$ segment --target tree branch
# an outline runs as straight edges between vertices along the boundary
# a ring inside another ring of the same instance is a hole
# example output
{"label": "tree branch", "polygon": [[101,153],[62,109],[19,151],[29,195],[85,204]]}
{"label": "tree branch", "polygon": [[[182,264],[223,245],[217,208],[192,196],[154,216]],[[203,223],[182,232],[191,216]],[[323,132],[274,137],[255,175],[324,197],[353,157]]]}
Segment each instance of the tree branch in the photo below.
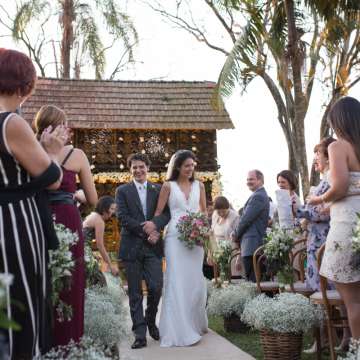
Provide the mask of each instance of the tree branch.
{"label": "tree branch", "polygon": [[[236,38],[234,33],[233,32],[231,27],[229,27],[225,20],[219,12],[211,0],[204,0],[207,5],[208,5],[220,22],[229,35],[233,43],[237,42],[236,41]],[[229,13],[231,12],[229,11],[228,11]]]}

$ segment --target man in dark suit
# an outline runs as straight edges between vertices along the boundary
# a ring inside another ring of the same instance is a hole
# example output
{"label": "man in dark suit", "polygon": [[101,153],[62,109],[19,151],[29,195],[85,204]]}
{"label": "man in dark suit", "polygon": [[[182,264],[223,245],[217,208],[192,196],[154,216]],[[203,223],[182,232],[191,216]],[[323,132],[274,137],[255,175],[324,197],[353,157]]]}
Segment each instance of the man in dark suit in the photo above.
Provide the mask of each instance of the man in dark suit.
{"label": "man in dark suit", "polygon": [[247,280],[255,282],[256,281],[253,263],[253,254],[258,247],[262,245],[268,223],[269,215],[269,198],[264,188],[264,175],[258,170],[253,170],[248,173],[247,182],[248,187],[253,193],[247,201],[245,205],[234,234],[234,240],[241,248],[241,255],[245,273]]}
{"label": "man in dark suit", "polygon": [[[148,327],[149,333],[155,340],[159,340],[159,331],[155,324],[155,319],[162,290],[163,280],[162,266],[163,246],[160,237],[160,232],[170,219],[169,211],[165,210],[160,216],[154,217],[161,186],[146,181],[150,163],[148,156],[141,154],[132,154],[128,159],[128,166],[134,180],[127,184],[119,186],[116,191],[117,216],[121,224],[121,240],[119,254],[119,259],[123,262],[127,276],[130,311],[133,325],[132,329],[135,335],[135,341],[132,345],[133,349],[141,348],[146,346],[146,328]],[[145,279],[148,291],[147,306],[144,318],[143,306],[142,279]]]}

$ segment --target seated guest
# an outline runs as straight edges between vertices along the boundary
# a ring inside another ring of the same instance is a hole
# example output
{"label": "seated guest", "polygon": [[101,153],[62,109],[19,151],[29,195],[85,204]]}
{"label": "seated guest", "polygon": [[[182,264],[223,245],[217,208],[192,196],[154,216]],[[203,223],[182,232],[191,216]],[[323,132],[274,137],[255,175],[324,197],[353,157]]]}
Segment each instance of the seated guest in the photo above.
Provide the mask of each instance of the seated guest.
{"label": "seated guest", "polygon": [[[305,218],[308,222],[307,255],[306,281],[307,285],[315,291],[320,291],[319,281],[320,282],[317,266],[317,252],[325,241],[330,227],[330,215],[328,210],[324,206],[324,204],[316,205],[306,205],[298,208],[294,203],[294,215],[298,218]],[[328,180],[329,161],[328,158],[328,146],[336,140],[330,137],[323,140],[314,148],[315,156],[314,164],[315,170],[321,173],[323,177],[319,184],[311,191],[312,195],[319,196],[326,192],[330,186]]]}
{"label": "seated guest", "polygon": [[[236,227],[239,216],[235,210],[231,208],[230,204],[226,197],[222,196],[218,196],[214,202],[214,211],[212,217],[212,230],[215,242],[218,243],[221,239],[232,243],[232,234]],[[234,276],[240,276],[239,271],[235,267],[235,263],[231,263],[231,274]]]}
{"label": "seated guest", "polygon": [[102,196],[96,205],[94,212],[91,212],[86,218],[83,223],[83,231],[85,240],[89,243],[94,239],[96,239],[96,244],[99,251],[101,255],[103,260],[108,264],[108,267],[113,275],[115,276],[119,273],[117,266],[112,264],[109,256],[105,248],[104,244],[104,240],[105,222],[110,219],[116,210],[116,204],[114,199],[110,196]]}
{"label": "seated guest", "polygon": [[[72,274],[71,283],[71,290],[62,292],[61,299],[66,303],[72,306],[73,315],[71,320],[61,322],[56,319],[54,327],[54,332],[55,338],[54,345],[67,345],[71,339],[78,342],[83,335],[84,329],[84,309],[85,275],[84,252],[84,244],[81,219],[79,211],[75,203],[76,181],[77,175],[80,180],[80,185],[84,192],[86,200],[89,205],[95,205],[97,201],[97,195],[90,168],[89,162],[84,152],[80,149],[75,148],[71,145],[66,145],[61,152],[59,159],[63,173],[63,178],[59,189],[49,193],[52,210],[55,218],[55,222],[62,224],[79,235],[79,241],[70,249],[75,260],[75,268]],[[67,121],[65,113],[60,109],[55,106],[49,105],[42,107],[36,115],[34,123],[38,138],[44,133],[49,126],[53,128],[60,125],[67,126]]]}

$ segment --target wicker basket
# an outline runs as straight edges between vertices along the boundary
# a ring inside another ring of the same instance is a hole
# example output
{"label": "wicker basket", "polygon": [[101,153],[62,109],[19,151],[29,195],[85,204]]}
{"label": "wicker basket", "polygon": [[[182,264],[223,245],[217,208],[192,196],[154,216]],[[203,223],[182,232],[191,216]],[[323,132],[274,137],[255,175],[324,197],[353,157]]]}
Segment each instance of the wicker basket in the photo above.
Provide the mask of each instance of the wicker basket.
{"label": "wicker basket", "polygon": [[263,350],[264,356],[264,360],[300,360],[301,358],[302,344],[303,334],[283,333],[278,333],[265,330],[260,331],[261,342]]}
{"label": "wicker basket", "polygon": [[242,322],[238,316],[233,314],[233,315],[226,317],[224,317],[224,328],[226,332],[244,333],[248,331],[249,329],[249,327],[243,322]]}

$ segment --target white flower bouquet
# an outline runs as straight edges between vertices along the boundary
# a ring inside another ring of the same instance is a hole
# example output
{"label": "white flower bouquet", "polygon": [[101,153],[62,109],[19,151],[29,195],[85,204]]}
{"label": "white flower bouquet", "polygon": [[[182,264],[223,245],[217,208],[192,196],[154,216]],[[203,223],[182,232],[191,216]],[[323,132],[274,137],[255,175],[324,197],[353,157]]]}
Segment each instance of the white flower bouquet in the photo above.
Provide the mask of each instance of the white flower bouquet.
{"label": "white flower bouquet", "polygon": [[258,296],[246,304],[242,315],[241,319],[250,326],[258,330],[266,330],[277,333],[286,333],[301,334],[311,328],[320,321],[320,316],[319,311],[315,306],[310,303],[309,299],[302,295],[290,293],[282,293],[272,298],[268,297],[263,294]]}
{"label": "white flower bouquet", "polygon": [[67,304],[61,300],[60,296],[61,292],[70,289],[71,283],[72,272],[74,268],[75,264],[72,254],[70,250],[72,246],[76,244],[78,240],[78,235],[61,224],[54,224],[56,233],[59,241],[59,247],[55,250],[49,250],[49,268],[51,272],[52,292],[52,301],[53,305],[56,310],[59,321],[69,321],[72,316],[72,310],[71,305]]}
{"label": "white flower bouquet", "polygon": [[293,230],[285,229],[277,227],[270,231],[267,235],[264,249],[264,253],[266,257],[267,265],[269,273],[276,273],[278,277],[279,282],[284,284],[293,283],[293,270],[290,265],[290,259],[289,255],[292,249],[294,242],[295,234]]}
{"label": "white flower bouquet", "polygon": [[213,259],[218,266],[219,266],[220,272],[220,276],[229,280],[231,276],[230,269],[230,260],[232,252],[232,249],[230,241],[222,240],[221,240],[217,242],[217,245],[215,250],[214,250],[212,255]]}
{"label": "white flower bouquet", "polygon": [[353,231],[352,244],[351,242],[352,256],[351,263],[352,267],[356,269],[360,267],[360,214],[357,214],[357,222],[355,227]]}

